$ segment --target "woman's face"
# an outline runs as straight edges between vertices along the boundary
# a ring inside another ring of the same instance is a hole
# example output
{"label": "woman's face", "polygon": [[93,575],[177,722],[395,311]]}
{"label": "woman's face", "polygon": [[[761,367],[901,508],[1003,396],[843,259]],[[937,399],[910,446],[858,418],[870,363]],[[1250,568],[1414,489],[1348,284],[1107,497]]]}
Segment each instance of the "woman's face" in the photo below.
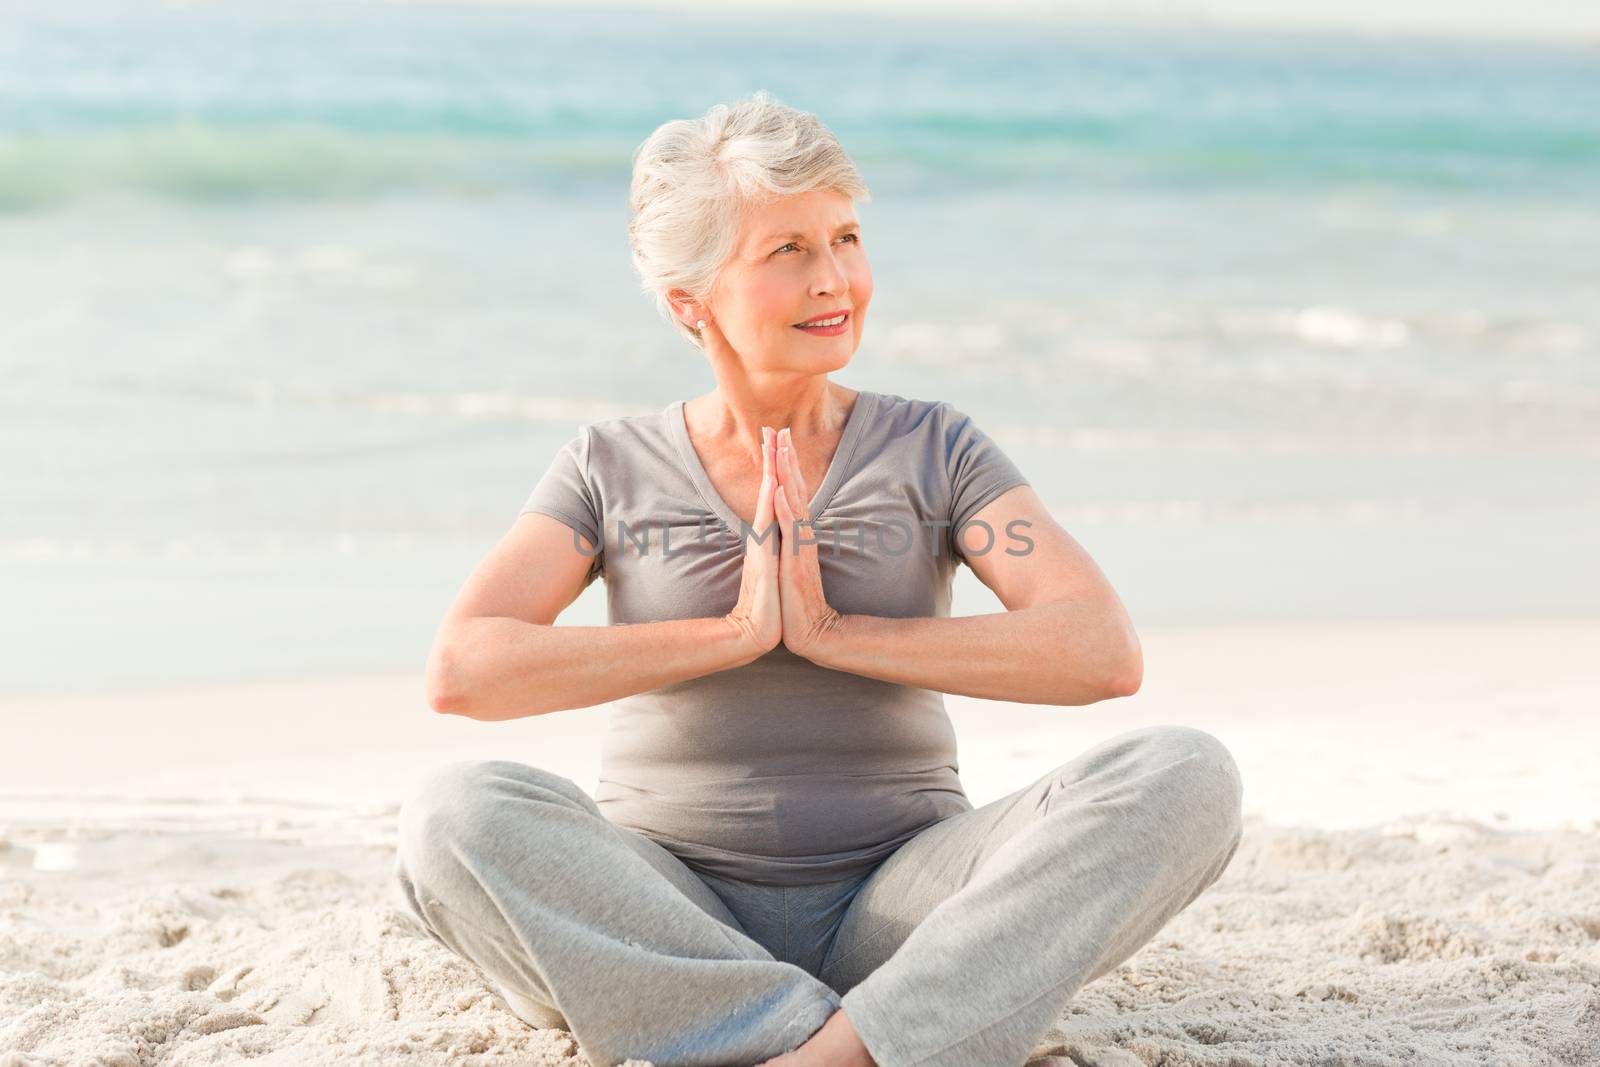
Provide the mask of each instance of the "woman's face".
{"label": "woman's face", "polygon": [[[850,197],[830,190],[774,198],[745,212],[733,253],[719,276],[709,306],[715,329],[750,369],[788,369],[820,374],[846,365],[859,344],[874,284]],[[797,324],[820,316],[834,317],[843,312],[843,326],[821,331],[798,328]]]}

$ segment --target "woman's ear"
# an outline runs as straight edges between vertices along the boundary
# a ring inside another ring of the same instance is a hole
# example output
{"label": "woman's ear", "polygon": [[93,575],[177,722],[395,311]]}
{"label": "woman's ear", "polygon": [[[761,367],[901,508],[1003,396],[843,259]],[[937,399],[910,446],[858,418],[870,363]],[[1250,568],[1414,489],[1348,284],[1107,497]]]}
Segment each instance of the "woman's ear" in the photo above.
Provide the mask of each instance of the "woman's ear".
{"label": "woman's ear", "polygon": [[667,292],[667,298],[673,309],[674,314],[681,323],[692,328],[698,318],[704,318],[703,308],[685,290],[675,289]]}

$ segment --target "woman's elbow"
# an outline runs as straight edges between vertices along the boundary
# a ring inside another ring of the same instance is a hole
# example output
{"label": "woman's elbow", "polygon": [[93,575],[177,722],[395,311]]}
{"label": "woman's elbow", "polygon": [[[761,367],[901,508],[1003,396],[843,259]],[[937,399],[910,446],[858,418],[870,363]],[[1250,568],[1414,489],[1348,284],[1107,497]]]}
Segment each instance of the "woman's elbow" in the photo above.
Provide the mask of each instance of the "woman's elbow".
{"label": "woman's elbow", "polygon": [[1111,697],[1128,697],[1137,693],[1142,685],[1143,666],[1142,649],[1137,636],[1129,624],[1125,629],[1126,635],[1123,650],[1114,669],[1109,673]]}
{"label": "woman's elbow", "polygon": [[1116,698],[1131,697],[1138,692],[1142,684],[1142,670],[1135,669],[1127,673],[1118,676],[1111,686],[1110,698]]}
{"label": "woman's elbow", "polygon": [[425,685],[428,705],[433,711],[443,714],[464,714],[465,710],[459,695],[459,688],[455,681],[456,671],[452,654],[447,646],[437,643],[426,664]]}

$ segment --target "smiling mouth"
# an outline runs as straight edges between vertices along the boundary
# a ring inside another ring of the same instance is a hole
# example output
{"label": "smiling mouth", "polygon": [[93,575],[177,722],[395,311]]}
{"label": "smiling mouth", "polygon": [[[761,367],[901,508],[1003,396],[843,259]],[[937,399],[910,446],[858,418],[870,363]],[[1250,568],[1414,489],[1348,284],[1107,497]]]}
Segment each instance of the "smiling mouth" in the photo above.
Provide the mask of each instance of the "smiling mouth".
{"label": "smiling mouth", "polygon": [[809,320],[803,323],[793,324],[795,328],[806,330],[831,330],[840,328],[848,324],[850,320],[850,311],[845,311],[832,316],[825,316],[817,320]]}

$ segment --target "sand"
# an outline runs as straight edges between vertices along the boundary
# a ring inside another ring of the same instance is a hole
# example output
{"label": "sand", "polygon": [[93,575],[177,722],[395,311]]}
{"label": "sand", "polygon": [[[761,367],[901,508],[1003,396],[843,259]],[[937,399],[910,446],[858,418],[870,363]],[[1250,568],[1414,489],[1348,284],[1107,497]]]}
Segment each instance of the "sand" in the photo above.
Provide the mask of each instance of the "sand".
{"label": "sand", "polygon": [[[962,777],[975,804],[1000,797],[1103,738],[1153,722],[1182,722],[1213,731],[1233,749],[1245,777],[1246,836],[1225,875],[1123,965],[1082,989],[1036,1052],[1061,1065],[1600,1064],[1600,784],[1593,769],[1600,622],[1587,620],[1461,620],[1145,630],[1146,686],[1135,697],[1079,709],[948,699],[961,743]],[[598,708],[492,725],[430,714],[418,678],[409,675],[0,701],[7,740],[0,766],[0,1066],[378,1063],[582,1065],[587,1063],[566,1031],[533,1029],[512,1014],[469,965],[424,937],[391,896],[394,817],[406,787],[449,758],[518,758],[559,769],[592,790],[603,714]]]}

